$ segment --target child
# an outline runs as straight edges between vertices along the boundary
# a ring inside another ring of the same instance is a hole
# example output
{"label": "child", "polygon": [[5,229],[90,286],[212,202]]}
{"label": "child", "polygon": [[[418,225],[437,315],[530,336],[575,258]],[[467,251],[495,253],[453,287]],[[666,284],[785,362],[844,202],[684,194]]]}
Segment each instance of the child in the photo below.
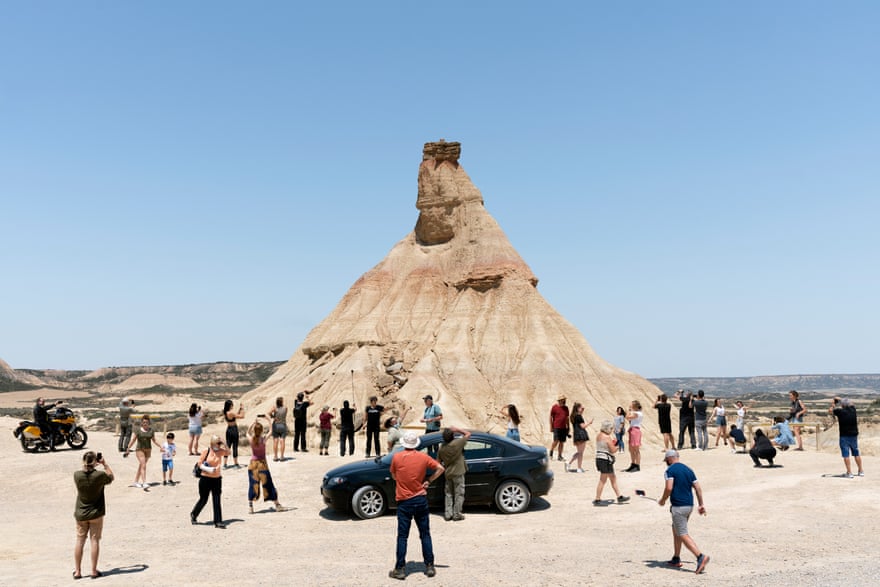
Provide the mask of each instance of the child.
{"label": "child", "polygon": [[[173,432],[169,432],[166,436],[166,441],[162,446],[162,453],[161,457],[162,463],[163,481],[163,485],[173,485],[176,483],[172,480],[173,472],[173,457],[176,456],[176,446],[174,440],[175,436]],[[167,474],[167,483],[166,480],[166,472]]]}

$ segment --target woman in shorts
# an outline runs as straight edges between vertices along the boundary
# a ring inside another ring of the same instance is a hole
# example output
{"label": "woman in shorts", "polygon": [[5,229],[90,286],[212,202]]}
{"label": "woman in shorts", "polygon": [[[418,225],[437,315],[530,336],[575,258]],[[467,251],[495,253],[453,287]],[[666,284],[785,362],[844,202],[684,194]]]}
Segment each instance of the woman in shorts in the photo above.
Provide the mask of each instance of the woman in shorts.
{"label": "woman in shorts", "polygon": [[276,398],[276,405],[270,411],[268,415],[272,422],[273,454],[273,461],[284,461],[284,457],[286,438],[288,431],[286,421],[287,407],[284,406],[283,397],[280,396]]}
{"label": "woman in shorts", "polygon": [[[581,403],[576,402],[573,407],[570,419],[573,431],[573,439],[576,449],[575,453],[565,467],[566,471],[580,473],[584,473],[583,464],[583,455],[585,450],[586,442],[590,439],[586,427],[592,424],[593,420],[586,422],[583,415],[584,407]],[[572,466],[577,460],[577,468],[572,470]]]}
{"label": "woman in shorts", "polygon": [[155,438],[155,433],[152,429],[150,419],[148,415],[144,415],[141,421],[141,425],[133,436],[131,441],[126,450],[125,457],[129,454],[132,446],[137,445],[136,451],[136,455],[138,462],[138,467],[134,482],[131,487],[146,489],[148,485],[146,481],[146,467],[151,455],[152,444],[161,449],[162,447]]}
{"label": "woman in shorts", "polygon": [[600,475],[596,490],[596,496],[593,502],[593,506],[599,506],[604,504],[601,498],[604,487],[607,481],[609,481],[619,503],[623,503],[629,500],[630,498],[621,494],[617,485],[616,477],[613,466],[615,461],[614,452],[616,452],[617,439],[612,435],[614,428],[612,421],[604,421],[601,425],[599,434],[596,439],[596,456],[595,463]]}
{"label": "woman in shorts", "polygon": [[643,416],[641,405],[639,401],[635,400],[630,404],[630,411],[626,414],[626,419],[629,423],[629,441],[628,445],[631,458],[631,466],[624,471],[626,472],[636,472],[640,471],[640,449],[642,436],[641,427]]}
{"label": "woman in shorts", "polygon": [[720,398],[715,398],[712,415],[715,421],[716,427],[716,438],[715,447],[719,446],[719,441],[723,439],[726,447],[728,443],[728,432],[726,411]]}
{"label": "woman in shorts", "polygon": [[202,434],[202,422],[204,414],[201,407],[194,403],[192,403],[189,409],[188,416],[189,445],[188,449],[190,457],[199,454],[199,441]]}

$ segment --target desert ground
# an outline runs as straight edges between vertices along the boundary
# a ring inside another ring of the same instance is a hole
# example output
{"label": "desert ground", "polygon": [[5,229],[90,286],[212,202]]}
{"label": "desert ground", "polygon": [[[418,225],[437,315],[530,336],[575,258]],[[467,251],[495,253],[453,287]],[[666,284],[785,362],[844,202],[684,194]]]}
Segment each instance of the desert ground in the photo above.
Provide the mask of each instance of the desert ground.
{"label": "desert ground", "polygon": [[[431,520],[438,575],[430,579],[423,575],[417,531],[413,528],[409,544],[407,585],[694,585],[876,585],[877,522],[879,518],[877,451],[864,457],[865,478],[822,477],[844,472],[842,460],[834,448],[837,430],[829,430],[819,452],[809,440],[805,452],[783,452],[776,461],[783,467],[755,469],[746,454],[732,454],[724,447],[703,452],[683,450],[682,461],[694,469],[703,488],[709,515],[691,517],[690,533],[711,560],[704,575],[694,575],[694,557],[683,551],[683,569],[668,568],[664,563],[673,554],[669,512],[652,501],[662,492],[663,454],[659,446],[644,447],[640,473],[617,473],[622,493],[634,497],[627,505],[592,506],[597,478],[589,442],[584,474],[566,473],[561,462],[552,462],[556,480],[550,495],[535,500],[527,513],[507,517],[490,508],[468,508],[464,522],[445,522],[438,511]],[[117,454],[114,434],[90,429],[87,449],[104,452],[117,478],[106,490],[107,512],[99,566],[106,585],[225,585],[229,584],[380,585],[401,584],[387,576],[394,559],[396,520],[393,514],[365,522],[325,508],[318,488],[326,470],[360,457],[320,456],[314,451],[287,454],[296,458],[271,465],[282,503],[293,508],[278,514],[262,503],[255,515],[247,515],[246,468],[224,470],[223,512],[229,528],[219,531],[210,524],[210,503],[194,527],[187,516],[197,498],[197,482],[190,473],[195,457],[186,456],[187,431],[177,429],[176,487],[161,486],[161,463],[155,450],[148,469],[149,490],[131,488],[137,459]],[[25,454],[12,433],[18,419],[0,417],[0,446],[6,471],[0,480],[4,519],[0,550],[0,585],[73,585],[74,497],[72,473],[81,466],[82,452],[63,448],[55,453]],[[865,445],[876,447],[876,431],[863,432]],[[623,470],[629,463],[628,456],[620,455],[616,469]],[[15,404],[32,399],[5,394]],[[648,498],[634,496],[634,489],[644,489]],[[603,497],[612,498],[610,486]]]}

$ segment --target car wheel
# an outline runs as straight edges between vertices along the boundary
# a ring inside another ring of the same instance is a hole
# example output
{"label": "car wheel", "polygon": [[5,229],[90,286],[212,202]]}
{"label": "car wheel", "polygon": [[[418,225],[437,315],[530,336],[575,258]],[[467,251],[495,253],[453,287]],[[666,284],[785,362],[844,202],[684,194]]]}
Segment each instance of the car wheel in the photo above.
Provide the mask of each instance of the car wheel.
{"label": "car wheel", "polygon": [[360,488],[353,494],[351,502],[352,509],[356,516],[362,519],[372,519],[380,516],[384,514],[387,508],[387,501],[384,495],[380,490],[373,486],[368,485]]}
{"label": "car wheel", "polygon": [[495,494],[495,504],[502,513],[509,514],[521,513],[528,508],[530,501],[530,491],[522,482],[514,480],[509,480],[501,483],[497,488]]}

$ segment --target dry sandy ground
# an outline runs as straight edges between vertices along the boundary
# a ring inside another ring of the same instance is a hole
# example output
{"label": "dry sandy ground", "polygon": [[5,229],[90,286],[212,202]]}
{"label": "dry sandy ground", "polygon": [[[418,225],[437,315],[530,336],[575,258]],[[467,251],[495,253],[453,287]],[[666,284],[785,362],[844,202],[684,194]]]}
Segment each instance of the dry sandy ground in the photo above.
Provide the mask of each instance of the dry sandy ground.
{"label": "dry sandy ground", "polygon": [[[596,508],[591,505],[597,477],[591,458],[587,474],[568,473],[555,461],[556,483],[550,495],[535,502],[527,513],[505,517],[488,508],[470,508],[463,522],[445,522],[436,512],[431,519],[438,574],[433,580],[423,576],[416,530],[410,539],[407,585],[694,585],[876,585],[878,486],[877,456],[865,457],[866,478],[823,478],[822,474],[842,472],[841,458],[831,451],[818,453],[811,447],[806,452],[782,454],[779,469],[754,469],[748,456],[723,449],[683,453],[683,461],[695,469],[705,493],[709,516],[691,519],[691,534],[712,560],[704,575],[694,576],[694,558],[685,552],[683,569],[668,569],[663,563],[672,553],[669,513],[649,499],[635,498],[628,504]],[[187,516],[196,498],[196,480],[189,474],[194,458],[186,456],[186,432],[178,431],[177,487],[162,487],[160,459],[150,460],[148,478],[154,485],[147,491],[128,487],[135,474],[136,458],[123,459],[115,452],[116,440],[110,433],[90,432],[88,448],[105,453],[118,478],[107,490],[108,509],[99,567],[106,575],[101,585],[225,585],[234,584],[372,585],[401,584],[386,577],[394,558],[396,522],[393,515],[364,522],[325,509],[318,489],[325,471],[352,458],[322,457],[313,451],[272,467],[283,504],[295,507],[290,512],[246,514],[246,469],[225,471],[223,509],[229,528],[221,531],[208,524],[210,504],[201,517],[204,524],[192,527]],[[0,585],[71,585],[74,533],[72,472],[80,467],[82,453],[66,449],[50,454],[24,454],[11,433],[16,420],[0,417],[0,443],[5,471],[0,480],[3,520],[0,542]],[[637,487],[656,497],[662,488],[661,450],[646,449],[641,473],[618,475],[622,492],[632,496]],[[617,460],[619,470],[629,464],[626,457]]]}

